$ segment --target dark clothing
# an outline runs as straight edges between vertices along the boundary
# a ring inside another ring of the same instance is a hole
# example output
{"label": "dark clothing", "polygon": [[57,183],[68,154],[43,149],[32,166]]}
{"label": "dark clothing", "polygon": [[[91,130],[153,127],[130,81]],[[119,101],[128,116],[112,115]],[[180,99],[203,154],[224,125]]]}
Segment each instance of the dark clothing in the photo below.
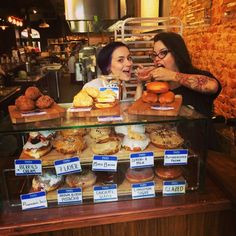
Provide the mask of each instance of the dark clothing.
{"label": "dark clothing", "polygon": [[183,105],[191,105],[198,112],[210,118],[213,114],[213,103],[214,99],[218,96],[222,88],[218,80],[210,73],[206,71],[196,69],[190,74],[194,74],[205,75],[209,77],[214,78],[218,83],[218,90],[216,93],[212,94],[208,94],[197,92],[186,87],[182,86],[179,87],[173,90],[174,93],[182,95],[183,99]]}

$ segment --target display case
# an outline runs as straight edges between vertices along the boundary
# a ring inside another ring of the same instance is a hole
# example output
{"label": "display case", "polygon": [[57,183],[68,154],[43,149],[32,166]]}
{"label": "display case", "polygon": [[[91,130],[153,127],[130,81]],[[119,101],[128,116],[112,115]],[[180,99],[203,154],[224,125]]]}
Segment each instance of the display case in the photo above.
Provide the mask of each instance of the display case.
{"label": "display case", "polygon": [[[163,197],[178,194],[188,194],[192,191],[197,191],[204,188],[204,180],[207,140],[207,119],[192,109],[182,106],[177,116],[163,116],[137,115],[129,113],[130,102],[119,102],[119,116],[83,117],[76,117],[67,112],[60,118],[49,120],[26,123],[14,124],[7,118],[1,121],[0,130],[1,136],[12,134],[22,136],[22,145],[18,143],[19,155],[8,158],[13,160],[10,167],[3,166],[2,174],[3,182],[2,188],[4,202],[10,206],[25,209],[32,209],[46,207],[59,207],[69,204],[95,204],[101,202],[128,200],[134,200],[142,198]],[[50,147],[49,151],[39,158],[30,157],[23,147],[29,139],[33,140],[40,133],[53,130],[53,137],[47,136]],[[67,110],[72,104],[59,104]],[[44,182],[36,184],[42,178]],[[35,201],[35,196],[41,199]],[[31,202],[24,200],[32,198]],[[46,189],[50,181],[50,187]],[[40,205],[43,200],[47,201]],[[77,140],[75,145],[73,139]],[[9,143],[9,148],[13,145]]]}

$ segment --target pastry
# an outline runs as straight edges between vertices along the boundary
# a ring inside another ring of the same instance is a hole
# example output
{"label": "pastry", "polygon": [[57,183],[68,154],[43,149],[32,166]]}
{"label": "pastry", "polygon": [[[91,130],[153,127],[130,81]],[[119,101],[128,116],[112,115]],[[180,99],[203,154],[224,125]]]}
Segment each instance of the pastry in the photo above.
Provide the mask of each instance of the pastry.
{"label": "pastry", "polygon": [[149,123],[151,124],[147,124],[145,127],[146,132],[149,133],[155,132],[155,131],[163,129],[174,129],[172,130],[177,129],[172,125],[174,124],[166,123]]}
{"label": "pastry", "polygon": [[65,154],[70,154],[79,153],[83,151],[86,147],[86,143],[85,142],[81,136],[68,136],[64,137],[60,137],[56,139],[53,145],[54,148],[59,152]]}
{"label": "pastry", "polygon": [[144,125],[126,125],[124,126],[115,126],[115,132],[118,134],[127,135],[129,134],[131,138],[132,134],[133,136],[141,134],[144,134],[145,133],[145,129]]}
{"label": "pastry", "polygon": [[67,185],[72,188],[80,187],[83,188],[89,187],[94,185],[96,181],[96,176],[93,171],[88,170],[84,170],[80,173],[76,173],[67,175],[65,180]]}
{"label": "pastry", "polygon": [[76,135],[74,136],[78,135],[82,136],[86,135],[87,131],[86,128],[80,128],[78,129],[68,129],[62,130],[61,129],[60,134],[65,137],[65,136],[69,136],[71,135],[73,136]]}
{"label": "pastry", "polygon": [[91,148],[94,154],[103,155],[111,155],[116,153],[120,150],[121,146],[121,142],[119,138],[114,136],[115,137],[109,137],[109,139],[107,140],[98,142],[93,144]]}
{"label": "pastry", "polygon": [[96,128],[91,128],[89,132],[90,137],[94,139],[95,141],[96,142],[105,141],[109,139],[109,135],[111,134],[111,128],[109,127],[98,127]]}
{"label": "pastry", "polygon": [[97,98],[99,94],[99,89],[95,87],[87,87],[83,88],[83,90],[84,91],[90,96],[93,98]]}
{"label": "pastry", "polygon": [[46,170],[44,169],[42,173],[42,175],[38,175],[33,178],[32,183],[32,191],[35,192],[41,191],[45,191],[47,192],[52,191],[60,187],[64,181],[64,180],[63,176],[57,176],[54,170],[48,169],[50,170]]}
{"label": "pastry", "polygon": [[31,138],[27,141],[23,147],[23,153],[28,156],[31,157],[38,159],[43,156],[45,155],[51,151],[52,146],[49,140],[44,140],[40,138],[36,137],[37,138]]}
{"label": "pastry", "polygon": [[150,142],[150,140],[144,133],[143,135],[143,139],[139,140],[133,139],[128,136],[129,135],[124,136],[122,143],[122,148],[123,146],[126,150],[130,151],[134,151],[136,152],[138,151],[142,151],[146,149]]}
{"label": "pastry", "polygon": [[184,142],[183,138],[174,130],[172,129],[160,129],[150,133],[150,137],[151,143],[155,145],[157,147],[165,149],[171,149],[180,147]]}
{"label": "pastry", "polygon": [[165,93],[169,91],[169,84],[166,82],[154,81],[156,82],[151,82],[146,84],[146,87],[149,92],[156,93]]}
{"label": "pastry", "polygon": [[158,100],[158,95],[156,93],[152,93],[150,92],[144,91],[142,95],[142,101],[148,103],[156,103]]}
{"label": "pastry", "polygon": [[105,91],[100,91],[96,99],[95,100],[95,107],[98,108],[108,108],[112,107],[116,105],[116,99],[117,95],[114,91],[110,89],[106,89]]}
{"label": "pastry", "polygon": [[154,176],[154,174],[152,168],[142,168],[132,169],[128,168],[125,175],[126,179],[131,183],[136,183],[145,182],[153,180]]}
{"label": "pastry", "polygon": [[150,72],[156,68],[154,66],[150,66],[148,67],[138,68],[136,73],[138,78],[141,80],[145,80],[144,81],[151,79],[151,75]]}
{"label": "pastry", "polygon": [[82,90],[81,92],[80,92],[74,97],[73,102],[73,106],[76,107],[89,107],[93,106],[93,98],[87,94],[88,93]]}
{"label": "pastry", "polygon": [[44,131],[30,132],[29,135],[29,139],[33,139],[36,138],[46,140],[51,140],[55,138],[56,136],[56,131],[46,130]]}
{"label": "pastry", "polygon": [[158,100],[160,104],[166,104],[174,102],[175,98],[175,94],[171,91],[168,91],[168,92],[160,94]]}
{"label": "pastry", "polygon": [[170,180],[175,179],[181,176],[182,175],[182,171],[181,167],[177,166],[157,166],[155,169],[155,174],[160,178],[164,180]]}
{"label": "pastry", "polygon": [[21,111],[30,111],[35,109],[35,102],[31,99],[25,96],[26,95],[22,95],[16,99],[15,104],[16,108],[20,110]]}
{"label": "pastry", "polygon": [[40,91],[37,87],[31,86],[32,87],[28,87],[25,92],[25,96],[29,98],[29,99],[36,100],[42,95]]}
{"label": "pastry", "polygon": [[36,106],[41,109],[46,109],[50,107],[51,107],[54,102],[54,100],[49,96],[47,95],[43,95],[39,97],[36,102]]}

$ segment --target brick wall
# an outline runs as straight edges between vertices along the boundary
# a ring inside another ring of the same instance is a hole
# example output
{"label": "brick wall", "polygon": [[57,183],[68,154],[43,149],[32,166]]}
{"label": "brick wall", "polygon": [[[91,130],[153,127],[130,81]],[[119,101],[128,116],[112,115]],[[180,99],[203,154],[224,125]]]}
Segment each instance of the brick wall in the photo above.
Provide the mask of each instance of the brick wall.
{"label": "brick wall", "polygon": [[204,26],[200,26],[193,28],[185,26],[185,12],[187,8],[187,4],[188,0],[171,0],[171,5],[170,16],[177,16],[184,22],[184,31],[183,36],[191,54],[193,62],[193,64],[199,68],[208,70],[221,82],[223,89],[221,93],[216,100],[214,104],[214,110],[216,114],[221,115],[227,118],[236,117],[236,16],[228,18],[224,16],[224,7],[223,0],[216,0],[212,1],[211,11],[212,9],[210,25]]}

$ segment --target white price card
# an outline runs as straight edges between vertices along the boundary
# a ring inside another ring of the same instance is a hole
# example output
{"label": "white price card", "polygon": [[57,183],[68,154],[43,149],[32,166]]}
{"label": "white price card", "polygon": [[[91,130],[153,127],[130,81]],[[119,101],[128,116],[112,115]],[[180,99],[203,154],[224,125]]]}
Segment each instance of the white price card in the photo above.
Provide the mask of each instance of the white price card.
{"label": "white price card", "polygon": [[96,154],[93,158],[92,166],[92,170],[95,171],[111,171],[116,172],[117,170],[117,157],[115,156],[97,155]]}
{"label": "white price card", "polygon": [[69,112],[73,112],[71,113],[76,112],[87,112],[91,111],[92,107],[87,107],[81,108],[83,107],[79,108],[75,107],[71,107],[66,110]]}
{"label": "white price card", "polygon": [[164,111],[172,110],[175,108],[172,106],[168,106],[154,105],[156,106],[151,106],[151,109],[155,110],[159,110]]}
{"label": "white price card", "polygon": [[122,121],[123,119],[123,117],[121,116],[101,116],[97,117],[97,118],[99,122],[103,122],[118,121]]}
{"label": "white price card", "polygon": [[57,176],[58,175],[64,175],[73,173],[77,172],[81,172],[81,168],[80,161],[79,157],[72,157],[72,158],[60,160],[56,160],[54,163],[55,168]]}
{"label": "white price card", "polygon": [[132,153],[130,156],[130,168],[141,168],[150,167],[154,166],[154,156],[153,152],[143,152],[141,153]]}
{"label": "white price card", "polygon": [[57,195],[58,203],[59,205],[68,204],[81,204],[82,202],[82,188],[74,188],[70,189],[61,189],[57,190]]}
{"label": "white price card", "polygon": [[40,160],[15,160],[15,174],[16,176],[25,175],[41,175],[42,173],[42,161]]}
{"label": "white price card", "polygon": [[47,112],[46,111],[37,110],[33,111],[21,112],[21,114],[23,117],[36,116],[45,115]]}
{"label": "white price card", "polygon": [[186,181],[163,181],[163,191],[162,191],[164,196],[169,196],[181,194],[185,194],[186,188]]}
{"label": "white price card", "polygon": [[45,191],[42,191],[38,192],[32,193],[20,195],[21,202],[22,208],[22,210],[39,209],[43,208],[47,208],[47,204],[46,193]]}
{"label": "white price card", "polygon": [[111,184],[113,185],[99,186],[94,186],[93,192],[94,198],[94,202],[96,203],[103,202],[107,202],[116,201],[118,200],[117,189],[117,185],[115,184]]}
{"label": "white price card", "polygon": [[132,199],[150,198],[156,197],[155,196],[155,184],[152,180],[151,182],[146,182],[142,183],[132,184]]}
{"label": "white price card", "polygon": [[165,150],[164,155],[164,164],[165,166],[170,165],[187,165],[188,159],[188,150],[186,149],[180,149],[176,150]]}

